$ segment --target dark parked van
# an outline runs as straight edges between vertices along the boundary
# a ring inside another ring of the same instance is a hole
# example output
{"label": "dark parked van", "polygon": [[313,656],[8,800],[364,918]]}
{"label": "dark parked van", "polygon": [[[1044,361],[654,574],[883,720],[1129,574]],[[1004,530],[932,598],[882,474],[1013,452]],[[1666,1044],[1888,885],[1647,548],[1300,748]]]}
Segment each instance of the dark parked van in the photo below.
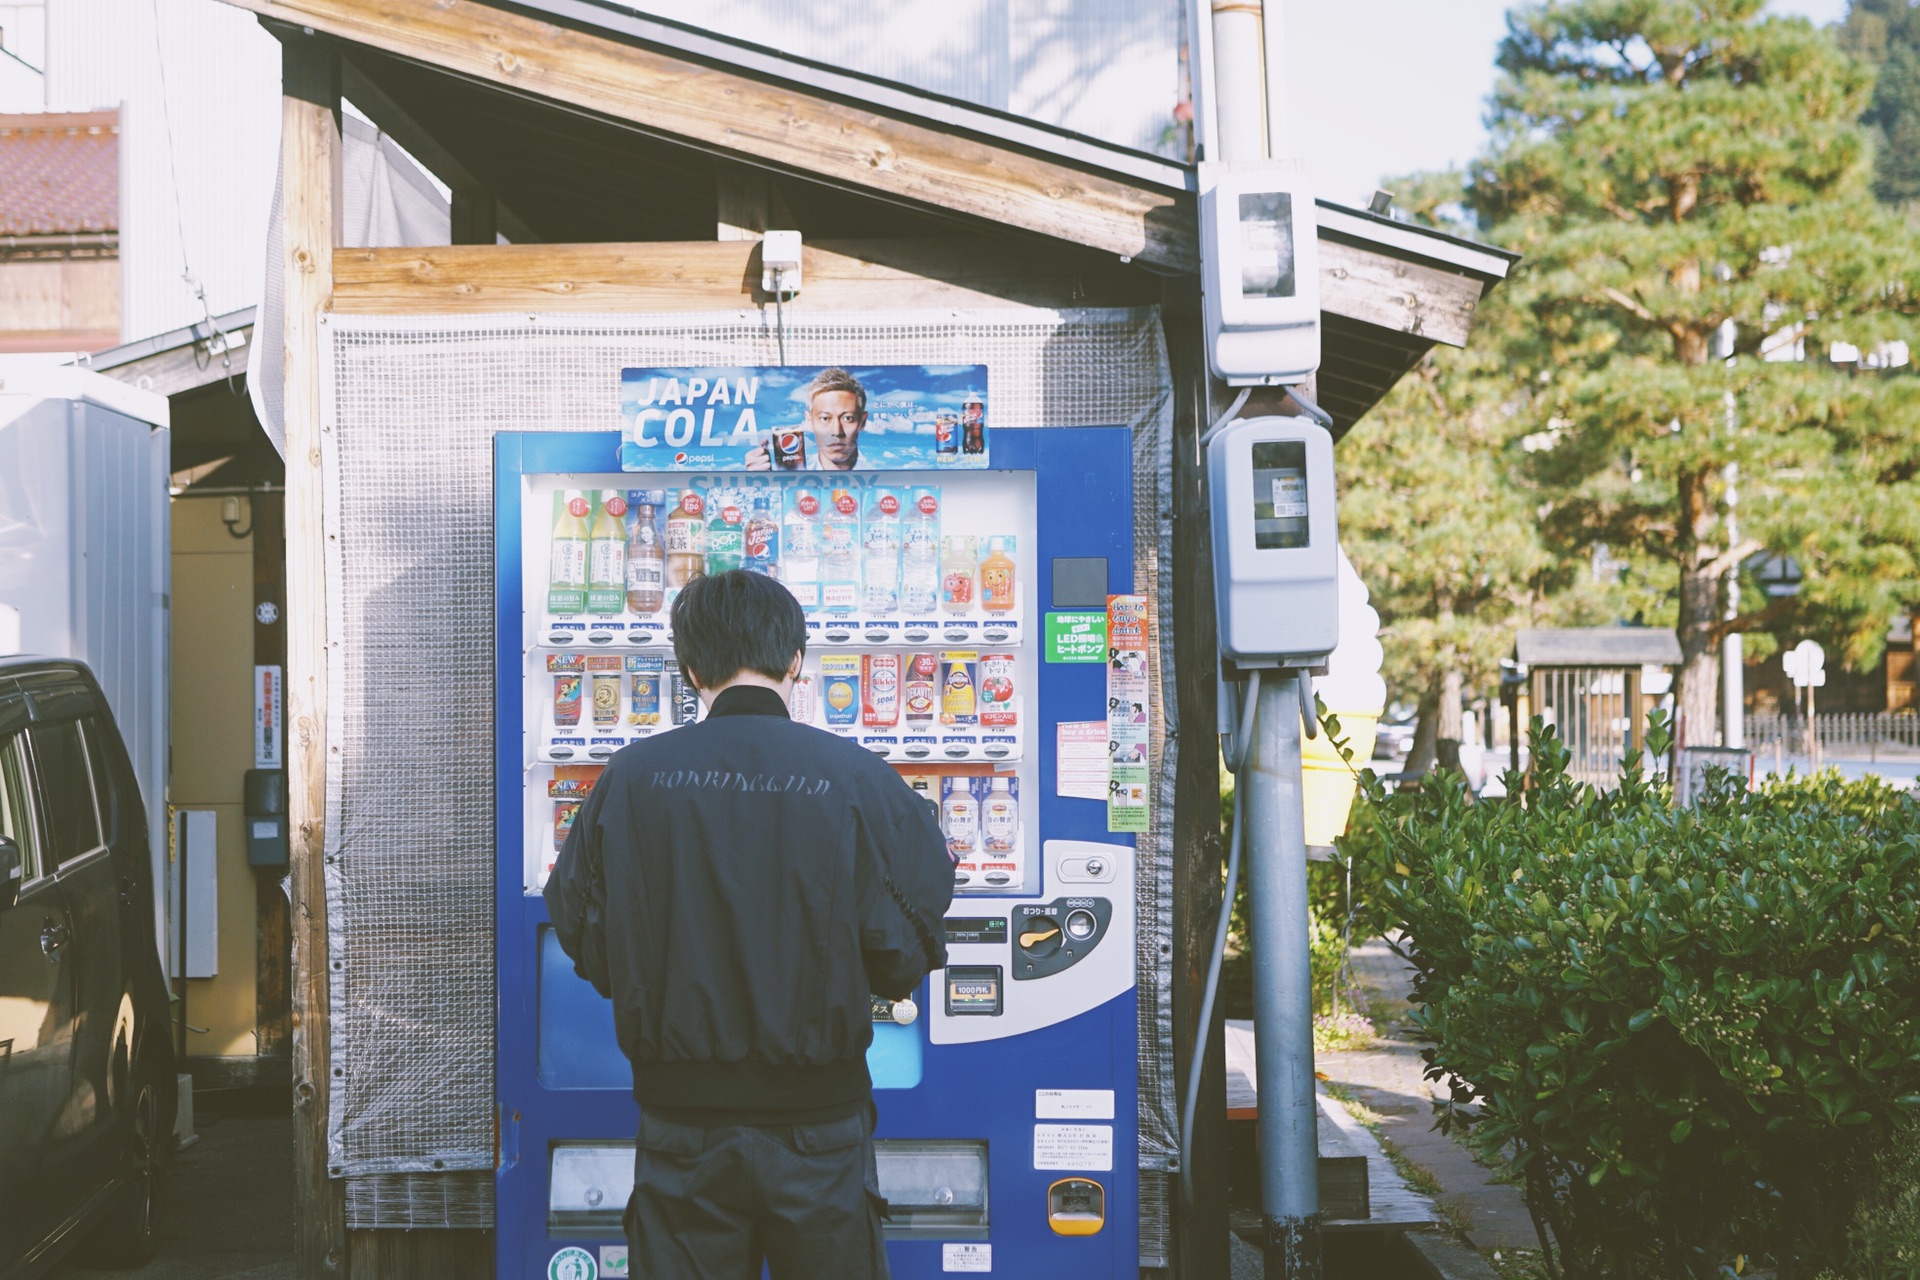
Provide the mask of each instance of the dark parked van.
{"label": "dark parked van", "polygon": [[0,657],[0,1280],[24,1280],[41,1275],[76,1245],[106,1265],[136,1265],[152,1255],[157,1162],[170,1144],[176,1098],[169,997],[156,946],[152,865],[144,809],[123,743],[98,684],[84,664],[60,660]]}

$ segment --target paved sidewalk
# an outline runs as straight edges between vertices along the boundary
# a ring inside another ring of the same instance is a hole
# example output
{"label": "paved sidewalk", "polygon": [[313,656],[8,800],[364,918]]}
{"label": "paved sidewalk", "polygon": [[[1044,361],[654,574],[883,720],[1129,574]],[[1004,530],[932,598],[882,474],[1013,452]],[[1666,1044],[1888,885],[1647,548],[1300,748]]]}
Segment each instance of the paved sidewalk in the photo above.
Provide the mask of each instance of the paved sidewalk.
{"label": "paved sidewalk", "polygon": [[1404,1018],[1410,991],[1410,970],[1383,942],[1378,940],[1356,948],[1352,962],[1356,980],[1367,996],[1370,1014],[1380,1037],[1376,1048],[1360,1051],[1317,1054],[1317,1070],[1381,1117],[1380,1136],[1433,1178],[1440,1188],[1434,1199],[1481,1249],[1538,1249],[1538,1239],[1520,1193],[1514,1187],[1496,1182],[1460,1143],[1434,1130],[1431,1101],[1445,1094],[1438,1084],[1425,1080],[1420,1044],[1408,1038]]}
{"label": "paved sidewalk", "polygon": [[290,1103],[285,1114],[260,1114],[257,1107],[227,1112],[218,1100],[203,1095],[197,1101],[200,1141],[175,1157],[166,1172],[159,1209],[156,1259],[145,1267],[123,1271],[94,1270],[71,1261],[54,1270],[51,1280],[295,1280],[293,1127]]}

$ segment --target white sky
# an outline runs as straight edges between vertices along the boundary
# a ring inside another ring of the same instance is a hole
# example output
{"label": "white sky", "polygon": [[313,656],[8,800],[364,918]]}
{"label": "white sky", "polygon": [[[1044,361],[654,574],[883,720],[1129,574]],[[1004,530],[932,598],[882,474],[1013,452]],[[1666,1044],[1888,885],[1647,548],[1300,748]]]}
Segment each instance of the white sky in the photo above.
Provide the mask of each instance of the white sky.
{"label": "white sky", "polygon": [[[1482,116],[1495,79],[1494,56],[1511,0],[1286,0],[1291,150],[1310,161],[1320,191],[1328,198],[1361,205],[1384,177],[1464,163],[1479,151],[1484,135]],[[1823,25],[1843,18],[1848,0],[1772,0],[1774,12],[1803,16]]]}

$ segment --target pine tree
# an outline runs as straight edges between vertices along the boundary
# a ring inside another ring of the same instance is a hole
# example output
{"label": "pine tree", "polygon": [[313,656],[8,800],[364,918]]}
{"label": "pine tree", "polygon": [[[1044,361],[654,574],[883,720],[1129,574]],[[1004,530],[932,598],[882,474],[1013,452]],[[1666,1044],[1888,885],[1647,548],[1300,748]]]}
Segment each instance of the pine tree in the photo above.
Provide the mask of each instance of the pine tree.
{"label": "pine tree", "polygon": [[1901,205],[1920,200],[1920,5],[1913,0],[1854,0],[1839,31],[1841,46],[1876,70],[1876,85],[1862,121],[1876,136],[1875,193],[1884,202]]}
{"label": "pine tree", "polygon": [[[1764,17],[1765,0],[1550,0],[1510,14],[1491,119],[1494,145],[1470,183],[1470,197],[1491,237],[1527,255],[1507,301],[1528,317],[1501,346],[1505,372],[1516,380],[1537,448],[1529,456],[1547,534],[1569,555],[1602,543],[1631,562],[1631,581],[1661,598],[1682,639],[1678,726],[1683,744],[1716,740],[1719,645],[1727,634],[1789,624],[1843,637],[1848,661],[1872,660],[1888,618],[1920,597],[1920,378],[1849,378],[1825,360],[1832,340],[1867,348],[1897,338],[1919,346],[1920,273],[1909,234],[1869,198],[1869,144],[1858,123],[1870,86],[1864,69],[1806,21]],[[1807,576],[1800,595],[1726,618],[1729,573],[1763,548],[1795,555]],[[1738,478],[1740,539],[1728,539],[1726,497]],[[1804,362],[1766,360],[1804,345]],[[1715,349],[1731,333],[1731,356]]]}
{"label": "pine tree", "polygon": [[1457,764],[1442,743],[1460,743],[1462,692],[1491,686],[1518,630],[1570,615],[1554,611],[1555,596],[1581,578],[1576,566],[1553,555],[1543,542],[1526,494],[1510,476],[1511,420],[1502,410],[1493,355],[1499,347],[1483,340],[1489,320],[1483,310],[1475,347],[1429,355],[1339,447],[1341,540],[1381,614],[1388,686],[1416,698],[1420,715],[1406,768],[1421,772],[1436,763]]}

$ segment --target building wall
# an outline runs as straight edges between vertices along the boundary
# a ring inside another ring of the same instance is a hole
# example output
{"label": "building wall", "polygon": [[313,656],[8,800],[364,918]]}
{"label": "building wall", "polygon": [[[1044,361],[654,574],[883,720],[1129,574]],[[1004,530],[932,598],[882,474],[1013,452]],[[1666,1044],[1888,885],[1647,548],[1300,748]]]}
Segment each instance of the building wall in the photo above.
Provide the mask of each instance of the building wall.
{"label": "building wall", "polygon": [[[213,0],[46,0],[46,110],[73,111],[121,108],[121,328],[127,340],[147,336],[258,303],[264,266],[267,216],[275,179],[280,123],[279,47],[251,14]],[[187,273],[205,290],[205,307],[183,276]]]}
{"label": "building wall", "polygon": [[120,334],[120,261],[110,258],[0,260],[0,352],[53,351],[92,351],[116,344]]}
{"label": "building wall", "polygon": [[251,1056],[257,1052],[257,927],[254,873],[247,863],[243,830],[244,774],[252,765],[253,539],[232,537],[220,519],[220,497],[181,497],[173,501],[172,765],[170,795],[173,808],[211,810],[217,814],[218,976],[186,981],[187,1049],[195,1057]]}

